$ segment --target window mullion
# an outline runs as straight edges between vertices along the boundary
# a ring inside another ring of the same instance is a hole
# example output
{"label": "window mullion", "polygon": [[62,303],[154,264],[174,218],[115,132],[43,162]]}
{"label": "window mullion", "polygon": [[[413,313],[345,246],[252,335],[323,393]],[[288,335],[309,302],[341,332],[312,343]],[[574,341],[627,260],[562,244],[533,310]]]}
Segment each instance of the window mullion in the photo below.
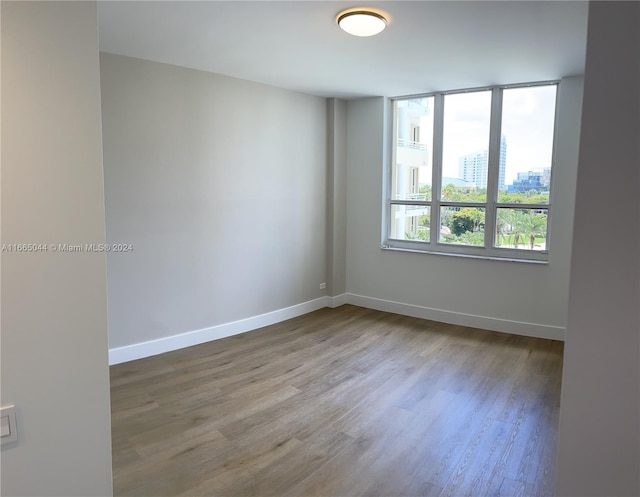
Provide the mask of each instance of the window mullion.
{"label": "window mullion", "polygon": [[432,167],[432,200],[430,222],[431,227],[430,234],[430,243],[435,244],[438,242],[440,233],[440,206],[442,179],[443,138],[444,108],[444,94],[436,94],[434,100],[434,123],[433,144]]}
{"label": "window mullion", "polygon": [[383,246],[390,237],[391,239],[391,209],[393,194],[393,187],[394,183],[393,178],[395,169],[397,150],[397,123],[396,119],[397,111],[397,101],[393,100],[390,103],[390,108],[392,117],[390,128],[386,128],[390,134],[392,142],[391,150],[388,151],[387,157],[389,161],[389,167],[387,167],[387,174],[385,178],[386,182],[384,189],[386,193],[386,200],[383,214],[386,221],[385,226],[385,230],[383,234]]}
{"label": "window mullion", "polygon": [[[548,259],[550,213],[549,196],[551,167],[529,155],[514,162],[514,155],[506,169],[506,144],[502,134],[517,136],[513,142],[514,150],[522,155],[534,147],[549,149],[547,136],[544,143],[519,140],[518,136],[527,135],[519,126],[531,123],[532,132],[544,126],[527,115],[523,116],[519,98],[530,97],[540,109],[536,114],[549,121],[552,100],[556,95],[555,88],[528,90],[529,86],[541,86],[542,82],[489,88],[478,88],[394,98],[388,108],[394,115],[387,128],[392,146],[386,158],[389,164],[383,183],[385,194],[383,248],[450,255],[541,262]],[[446,235],[441,234],[443,218],[447,223]],[[512,184],[505,185],[507,171]],[[495,236],[499,227],[500,237]],[[446,170],[443,161],[447,157]]]}
{"label": "window mullion", "polygon": [[492,92],[489,141],[488,162],[487,191],[487,203],[485,217],[485,247],[489,248],[493,247],[493,242],[496,229],[496,218],[497,214],[496,205],[498,199],[500,152],[501,135],[502,91],[500,88],[494,88]]}

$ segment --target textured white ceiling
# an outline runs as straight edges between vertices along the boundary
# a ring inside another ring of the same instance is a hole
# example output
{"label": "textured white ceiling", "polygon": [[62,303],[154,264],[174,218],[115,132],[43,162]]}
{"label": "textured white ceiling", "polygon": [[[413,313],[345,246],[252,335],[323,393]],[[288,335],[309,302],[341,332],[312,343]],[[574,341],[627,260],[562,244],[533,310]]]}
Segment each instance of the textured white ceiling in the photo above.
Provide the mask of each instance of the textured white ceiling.
{"label": "textured white ceiling", "polygon": [[[440,90],[553,79],[583,73],[586,41],[587,3],[580,1],[439,1],[388,1],[382,2],[234,0],[230,1],[99,1],[100,47],[102,51],[147,59],[218,73],[321,96],[348,98],[374,95],[397,96]],[[392,21],[382,34],[369,38],[357,38],[342,32],[335,23],[335,14],[346,8],[364,4],[387,11]]]}

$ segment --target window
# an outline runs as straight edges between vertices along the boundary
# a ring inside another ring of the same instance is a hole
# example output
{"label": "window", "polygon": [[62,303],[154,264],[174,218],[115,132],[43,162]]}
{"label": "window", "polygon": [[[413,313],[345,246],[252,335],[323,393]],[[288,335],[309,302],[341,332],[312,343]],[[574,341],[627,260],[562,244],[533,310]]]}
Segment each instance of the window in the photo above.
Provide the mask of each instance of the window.
{"label": "window", "polygon": [[550,198],[557,83],[537,83],[485,89],[438,93],[416,97],[392,99],[393,110],[392,155],[390,162],[385,229],[385,247],[430,252],[524,260],[547,260],[549,244],[548,222],[551,209]]}

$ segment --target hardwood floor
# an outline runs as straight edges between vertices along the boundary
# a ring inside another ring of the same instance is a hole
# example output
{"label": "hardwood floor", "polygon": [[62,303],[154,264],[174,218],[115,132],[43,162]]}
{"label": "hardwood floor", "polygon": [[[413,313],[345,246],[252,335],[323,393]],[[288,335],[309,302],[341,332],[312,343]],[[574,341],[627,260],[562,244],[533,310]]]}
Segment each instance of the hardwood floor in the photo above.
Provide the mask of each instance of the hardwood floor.
{"label": "hardwood floor", "polygon": [[202,345],[111,367],[111,384],[114,494],[137,496],[476,496],[552,496],[553,488],[563,343],[484,331],[411,318],[346,305],[335,309],[325,309],[259,330]]}

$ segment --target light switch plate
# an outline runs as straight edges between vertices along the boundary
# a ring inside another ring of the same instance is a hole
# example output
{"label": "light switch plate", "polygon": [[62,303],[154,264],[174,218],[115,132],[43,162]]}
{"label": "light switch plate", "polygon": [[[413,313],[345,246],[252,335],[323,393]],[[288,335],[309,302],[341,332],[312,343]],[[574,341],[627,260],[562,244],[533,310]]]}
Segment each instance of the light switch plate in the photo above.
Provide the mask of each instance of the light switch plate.
{"label": "light switch plate", "polygon": [[0,408],[0,444],[3,445],[18,441],[17,440],[17,433],[15,413],[15,405]]}

